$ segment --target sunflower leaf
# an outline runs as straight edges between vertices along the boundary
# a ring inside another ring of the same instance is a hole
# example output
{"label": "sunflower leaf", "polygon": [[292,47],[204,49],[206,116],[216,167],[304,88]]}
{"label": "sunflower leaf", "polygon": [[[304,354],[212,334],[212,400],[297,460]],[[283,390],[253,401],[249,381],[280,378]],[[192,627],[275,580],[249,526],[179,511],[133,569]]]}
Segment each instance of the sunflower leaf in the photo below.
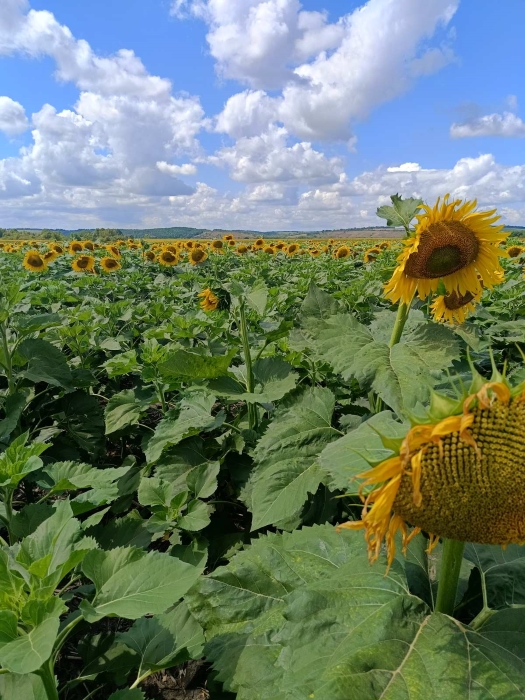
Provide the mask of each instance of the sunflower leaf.
{"label": "sunflower leaf", "polygon": [[424,200],[413,198],[403,199],[397,194],[391,196],[392,206],[386,205],[379,207],[376,212],[377,216],[386,220],[389,227],[396,227],[403,226],[408,233],[411,222],[421,208]]}

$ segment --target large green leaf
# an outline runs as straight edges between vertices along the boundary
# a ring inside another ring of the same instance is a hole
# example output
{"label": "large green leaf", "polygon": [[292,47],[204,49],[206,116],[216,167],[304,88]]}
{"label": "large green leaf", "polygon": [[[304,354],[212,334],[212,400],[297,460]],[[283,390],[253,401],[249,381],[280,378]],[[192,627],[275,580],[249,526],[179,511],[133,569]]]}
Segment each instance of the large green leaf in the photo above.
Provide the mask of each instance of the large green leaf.
{"label": "large green leaf", "polygon": [[24,373],[25,377],[35,382],[43,382],[64,388],[70,391],[74,389],[72,377],[65,355],[57,348],[47,341],[40,339],[28,339],[23,341],[19,347],[19,352],[28,362],[28,367]]}
{"label": "large green leaf", "polygon": [[185,487],[197,497],[202,498],[207,498],[213,494],[217,487],[217,479],[221,464],[217,461],[210,461],[205,454],[205,446],[203,441],[200,437],[194,436],[183,441],[178,445],[166,452],[156,465],[155,470],[156,475],[172,484],[179,490]]}
{"label": "large green leaf", "polygon": [[318,466],[318,456],[325,445],[336,437],[338,432],[330,425],[336,399],[329,389],[314,387],[290,396],[276,411],[272,422],[254,451],[255,465],[246,493],[253,515],[252,529],[257,529],[270,524],[275,524],[296,514],[304,504],[309,493],[315,493],[324,476]]}
{"label": "large green leaf", "polygon": [[375,465],[392,456],[393,451],[384,446],[381,436],[395,440],[405,436],[410,427],[394,420],[392,412],[385,411],[375,415],[352,431],[325,447],[319,457],[319,463],[330,478],[328,484],[333,490],[342,489],[348,491],[356,491],[359,484],[355,479],[357,475],[369,469],[371,465]]}
{"label": "large green leaf", "polygon": [[105,442],[105,424],[103,410],[96,397],[80,390],[65,396],[57,405],[56,417],[60,427],[64,429],[66,435],[76,443],[79,447],[88,452],[97,455],[103,451]]}
{"label": "large green leaf", "polygon": [[276,357],[270,357],[256,361],[253,366],[253,371],[256,382],[255,391],[251,393],[246,391],[246,386],[230,376],[221,377],[208,384],[210,390],[219,395],[228,398],[233,402],[244,401],[248,403],[271,403],[281,399],[295,388],[298,376],[292,369],[291,365]]}
{"label": "large green leaf", "polygon": [[487,606],[494,609],[525,605],[525,547],[515,544],[508,545],[505,549],[499,546],[472,544],[467,544],[465,550],[465,557],[475,565],[481,578],[479,587],[476,578],[472,578],[466,596],[469,608],[475,610],[483,605],[483,600],[485,596]]}
{"label": "large green leaf", "polygon": [[39,456],[50,446],[43,443],[34,443],[30,445],[25,444],[28,438],[28,433],[24,433],[16,438],[0,455],[0,486],[5,486],[13,489],[28,474],[41,468],[43,463]]}
{"label": "large green leaf", "polygon": [[13,673],[22,674],[31,673],[39,669],[46,660],[50,657],[58,631],[59,625],[59,617],[53,617],[46,620],[28,633],[22,634],[14,640],[0,647],[0,665],[5,669]]}
{"label": "large green leaf", "polygon": [[444,615],[432,613],[423,601],[409,593],[402,565],[396,560],[386,577],[384,559],[370,567],[361,533],[343,532],[338,534],[329,525],[260,538],[228,564],[202,579],[186,597],[190,608],[204,628],[208,641],[205,651],[226,689],[236,693],[237,700],[395,700],[433,700],[509,698],[525,698],[525,609],[497,612],[486,625],[475,631]]}
{"label": "large green leaf", "polygon": [[146,614],[162,613],[179,599],[193,584],[199,576],[199,571],[196,567],[168,555],[157,552],[145,553],[140,549],[126,548],[107,551],[95,550],[88,553],[83,563],[83,573],[95,583],[96,593],[92,602],[83,607],[86,619],[93,621],[108,615],[117,615],[130,619],[136,619]]}
{"label": "large green leaf", "polygon": [[0,439],[4,439],[9,436],[16,427],[24,409],[28,398],[28,392],[27,391],[19,391],[7,397],[4,405],[5,417],[4,419],[0,421]]}
{"label": "large green leaf", "polygon": [[416,198],[411,198],[403,199],[397,194],[391,196],[392,206],[384,205],[378,208],[376,213],[378,217],[383,218],[387,220],[387,226],[392,227],[398,227],[402,226],[407,230],[411,222],[421,208],[423,200]]}
{"label": "large green leaf", "polygon": [[0,675],[0,700],[48,700],[48,696],[40,677],[33,674],[25,674],[23,675],[8,673]]}
{"label": "large green leaf", "polygon": [[428,398],[430,389],[454,360],[459,359],[460,351],[458,338],[452,331],[440,324],[419,324],[409,329],[400,342],[391,348],[384,342],[377,341],[367,327],[359,323],[355,317],[349,314],[336,313],[321,315],[314,309],[315,315],[309,315],[310,304],[305,302],[301,310],[301,339],[297,349],[308,349],[317,360],[326,362],[347,381],[354,377],[366,391],[372,389],[391,408],[401,416],[414,408],[418,402],[425,402]]}
{"label": "large green leaf", "polygon": [[105,409],[105,416],[106,434],[110,434],[139,422],[141,414],[147,410],[153,401],[153,396],[151,391],[133,389],[135,390],[125,390],[113,395],[109,400]]}
{"label": "large green leaf", "polygon": [[148,463],[152,463],[158,460],[166,447],[176,445],[185,438],[195,435],[203,429],[211,427],[216,419],[210,414],[215,402],[215,397],[209,393],[197,392],[189,398],[182,401],[179,414],[175,417],[170,416],[164,419],[158,424],[154,434],[148,441],[145,452]]}
{"label": "large green leaf", "polygon": [[211,379],[226,374],[229,366],[238,351],[235,349],[231,350],[227,355],[221,356],[208,356],[195,352],[181,349],[169,354],[165,361],[158,365],[159,371],[164,378],[169,379],[176,377],[186,380],[194,380]]}
{"label": "large green leaf", "polygon": [[149,618],[143,617],[137,620],[129,630],[116,636],[116,643],[124,644],[135,652],[139,660],[139,666],[137,676],[142,676],[146,673],[152,673],[181,663],[191,658],[199,658],[202,654],[204,639],[202,629],[190,612],[185,604],[180,604],[168,612]]}

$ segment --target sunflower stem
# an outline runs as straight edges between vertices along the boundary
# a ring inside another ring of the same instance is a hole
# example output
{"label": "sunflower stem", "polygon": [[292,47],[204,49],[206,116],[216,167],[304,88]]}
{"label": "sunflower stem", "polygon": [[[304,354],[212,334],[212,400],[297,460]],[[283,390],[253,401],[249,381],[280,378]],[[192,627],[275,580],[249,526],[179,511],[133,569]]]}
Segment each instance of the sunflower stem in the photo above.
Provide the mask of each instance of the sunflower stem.
{"label": "sunflower stem", "polygon": [[410,311],[411,304],[399,303],[396,319],[389,343],[389,348],[391,348],[395,345],[399,343]]}
{"label": "sunflower stem", "polygon": [[435,608],[435,612],[439,612],[447,615],[452,616],[454,611],[457,590],[465,543],[458,541],[449,539],[445,539],[443,545],[443,553]]}

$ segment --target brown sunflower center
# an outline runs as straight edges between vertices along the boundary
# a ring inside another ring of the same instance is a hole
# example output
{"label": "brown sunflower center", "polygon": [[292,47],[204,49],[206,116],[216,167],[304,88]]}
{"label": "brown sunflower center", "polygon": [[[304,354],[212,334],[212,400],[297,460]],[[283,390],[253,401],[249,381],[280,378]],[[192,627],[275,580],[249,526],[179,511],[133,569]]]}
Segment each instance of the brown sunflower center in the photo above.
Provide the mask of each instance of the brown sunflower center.
{"label": "brown sunflower center", "polygon": [[107,261],[106,262],[106,267],[109,269],[113,269],[117,267],[118,265],[117,261],[113,260],[109,260]]}
{"label": "brown sunflower center", "polygon": [[520,543],[525,541],[525,443],[522,438],[525,431],[525,402],[517,398],[506,404],[496,401],[490,408],[473,408],[474,421],[469,431],[475,440],[478,451],[461,439],[457,432],[443,437],[440,444],[429,444],[424,451],[421,463],[421,484],[422,504],[418,508],[414,503],[410,466],[405,470],[394,504],[394,512],[413,525],[440,536],[461,541],[491,544]]}
{"label": "brown sunflower center", "polygon": [[201,261],[204,257],[204,253],[205,252],[200,249],[195,249],[192,253],[192,259],[197,262]]}
{"label": "brown sunflower center", "polygon": [[171,252],[168,251],[163,253],[162,257],[164,261],[169,263],[174,262],[176,258],[175,257]]}
{"label": "brown sunflower center", "polygon": [[44,260],[38,255],[33,255],[35,254],[28,256],[27,261],[30,266],[36,268],[40,268],[44,266]]}
{"label": "brown sunflower center", "polygon": [[450,310],[455,310],[459,309],[468,304],[474,300],[474,295],[468,291],[465,295],[461,295],[454,291],[444,297],[444,303],[446,308]]}
{"label": "brown sunflower center", "polygon": [[409,277],[433,279],[447,276],[467,266],[476,260],[479,250],[479,242],[474,232],[462,222],[456,221],[441,221],[430,225],[421,235],[418,250],[410,255],[405,266],[405,272]]}
{"label": "brown sunflower center", "polygon": [[90,261],[88,257],[80,257],[77,261],[77,266],[82,269],[85,269],[89,267]]}

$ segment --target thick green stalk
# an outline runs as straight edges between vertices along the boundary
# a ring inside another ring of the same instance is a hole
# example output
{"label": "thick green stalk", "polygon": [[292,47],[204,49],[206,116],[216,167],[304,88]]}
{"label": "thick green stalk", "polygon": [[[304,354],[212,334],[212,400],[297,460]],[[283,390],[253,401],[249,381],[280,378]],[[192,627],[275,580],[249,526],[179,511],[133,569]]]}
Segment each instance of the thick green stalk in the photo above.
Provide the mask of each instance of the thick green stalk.
{"label": "thick green stalk", "polygon": [[0,333],[2,344],[2,350],[3,352],[5,365],[4,366],[8,383],[8,393],[9,395],[13,393],[14,385],[13,379],[12,364],[12,356],[9,347],[7,336],[7,329],[5,323],[0,323]]}
{"label": "thick green stalk", "polygon": [[455,540],[445,539],[443,543],[443,551],[436,603],[434,611],[439,612],[452,616],[454,611],[457,590],[465,543]]}
{"label": "thick green stalk", "polygon": [[389,343],[390,348],[399,343],[410,311],[411,304],[399,303],[396,319]]}
{"label": "thick green stalk", "polygon": [[59,697],[54,672],[54,668],[50,659],[41,667],[37,673],[40,677],[44,686],[47,698],[47,700],[59,700]]}
{"label": "thick green stalk", "polygon": [[[246,381],[248,393],[254,393],[255,384],[253,370],[251,352],[249,341],[244,301],[242,301],[239,308],[240,314],[240,333],[246,365]],[[257,409],[255,404],[249,402],[248,407],[248,417],[250,429],[255,429],[257,425]]]}

